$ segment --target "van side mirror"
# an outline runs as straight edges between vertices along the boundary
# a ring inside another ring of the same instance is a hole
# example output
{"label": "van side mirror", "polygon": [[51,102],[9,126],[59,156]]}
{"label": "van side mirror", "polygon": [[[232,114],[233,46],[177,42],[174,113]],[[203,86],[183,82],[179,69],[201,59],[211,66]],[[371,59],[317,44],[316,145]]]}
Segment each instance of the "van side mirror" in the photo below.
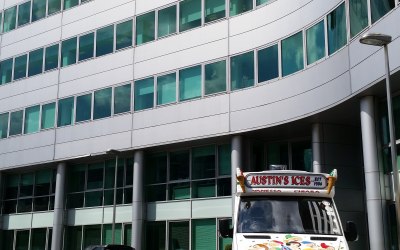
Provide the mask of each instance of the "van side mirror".
{"label": "van side mirror", "polygon": [[222,219],[220,220],[219,221],[219,231],[220,237],[225,238],[232,238],[233,236],[233,230],[234,229],[230,228],[230,219]]}
{"label": "van side mirror", "polygon": [[347,221],[346,225],[345,236],[346,240],[350,242],[353,241],[357,241],[358,239],[358,234],[356,224],[352,221]]}

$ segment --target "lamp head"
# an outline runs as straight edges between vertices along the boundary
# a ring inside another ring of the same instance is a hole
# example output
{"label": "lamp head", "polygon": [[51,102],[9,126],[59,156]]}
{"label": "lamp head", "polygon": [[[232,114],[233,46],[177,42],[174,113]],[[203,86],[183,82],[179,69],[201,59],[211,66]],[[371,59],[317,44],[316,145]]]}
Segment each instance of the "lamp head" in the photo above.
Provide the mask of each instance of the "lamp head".
{"label": "lamp head", "polygon": [[384,46],[388,44],[392,41],[392,37],[388,35],[377,33],[367,33],[362,36],[359,41],[363,44],[377,46]]}

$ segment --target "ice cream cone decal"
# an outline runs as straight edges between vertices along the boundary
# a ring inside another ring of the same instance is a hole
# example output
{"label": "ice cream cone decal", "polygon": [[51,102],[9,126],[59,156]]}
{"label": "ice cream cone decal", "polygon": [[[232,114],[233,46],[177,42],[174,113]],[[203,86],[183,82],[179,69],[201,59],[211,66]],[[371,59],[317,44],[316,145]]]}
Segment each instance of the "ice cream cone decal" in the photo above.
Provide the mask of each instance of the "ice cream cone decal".
{"label": "ice cream cone decal", "polygon": [[241,188],[243,193],[245,193],[246,192],[245,187],[245,178],[242,171],[238,168],[237,171],[237,175],[236,177],[239,184]]}
{"label": "ice cream cone decal", "polygon": [[327,191],[329,195],[333,187],[334,186],[337,179],[337,171],[335,168],[330,174],[328,178],[328,184]]}

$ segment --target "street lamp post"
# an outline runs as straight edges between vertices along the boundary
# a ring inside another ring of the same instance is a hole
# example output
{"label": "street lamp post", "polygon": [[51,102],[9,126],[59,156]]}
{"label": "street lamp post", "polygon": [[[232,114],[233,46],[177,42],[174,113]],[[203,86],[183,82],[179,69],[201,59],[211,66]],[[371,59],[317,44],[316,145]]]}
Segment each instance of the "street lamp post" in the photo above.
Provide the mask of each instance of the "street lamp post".
{"label": "street lamp post", "polygon": [[391,162],[393,173],[394,190],[395,206],[396,210],[397,234],[397,239],[398,247],[400,250],[400,201],[399,178],[399,172],[397,166],[397,155],[395,133],[395,129],[393,117],[392,99],[391,95],[390,84],[390,73],[388,53],[388,45],[392,40],[391,36],[377,33],[364,34],[360,39],[360,43],[368,45],[383,47],[384,51],[385,59],[386,81],[386,89],[387,107],[389,127],[390,142],[391,154]]}
{"label": "street lamp post", "polygon": [[116,211],[116,195],[117,177],[118,159],[118,158],[120,151],[113,149],[108,149],[106,152],[106,154],[115,155],[116,161],[115,161],[114,180],[113,200],[113,201],[112,228],[112,244],[115,244],[115,229]]}

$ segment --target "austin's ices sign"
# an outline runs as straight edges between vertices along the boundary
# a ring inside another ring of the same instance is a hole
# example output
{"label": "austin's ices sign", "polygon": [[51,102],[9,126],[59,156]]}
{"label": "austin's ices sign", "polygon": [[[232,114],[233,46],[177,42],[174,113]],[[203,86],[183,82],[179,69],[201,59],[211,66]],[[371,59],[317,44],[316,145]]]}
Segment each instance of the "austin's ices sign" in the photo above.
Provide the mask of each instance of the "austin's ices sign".
{"label": "austin's ices sign", "polygon": [[309,174],[305,175],[299,174],[280,174],[254,173],[246,175],[246,185],[250,188],[300,188],[321,189],[325,189],[327,186],[327,179],[324,175],[316,174]]}

